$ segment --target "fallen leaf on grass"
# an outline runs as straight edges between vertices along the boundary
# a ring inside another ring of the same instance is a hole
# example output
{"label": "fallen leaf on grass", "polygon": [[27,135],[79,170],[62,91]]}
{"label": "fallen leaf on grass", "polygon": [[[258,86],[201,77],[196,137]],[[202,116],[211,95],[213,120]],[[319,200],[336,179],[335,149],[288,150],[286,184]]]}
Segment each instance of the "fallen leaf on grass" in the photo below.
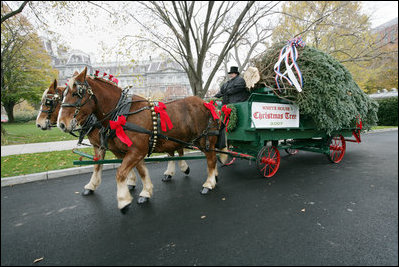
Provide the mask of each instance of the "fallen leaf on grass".
{"label": "fallen leaf on grass", "polygon": [[207,217],[204,215],[200,217],[202,218],[200,219],[203,219]]}
{"label": "fallen leaf on grass", "polygon": [[222,200],[224,201],[226,198],[223,197]]}
{"label": "fallen leaf on grass", "polygon": [[43,260],[45,258],[43,257],[36,259],[32,262],[35,263],[36,263]]}
{"label": "fallen leaf on grass", "polygon": [[301,210],[301,212],[305,212],[305,208]]}
{"label": "fallen leaf on grass", "polygon": [[80,192],[75,192],[75,194],[80,194]]}

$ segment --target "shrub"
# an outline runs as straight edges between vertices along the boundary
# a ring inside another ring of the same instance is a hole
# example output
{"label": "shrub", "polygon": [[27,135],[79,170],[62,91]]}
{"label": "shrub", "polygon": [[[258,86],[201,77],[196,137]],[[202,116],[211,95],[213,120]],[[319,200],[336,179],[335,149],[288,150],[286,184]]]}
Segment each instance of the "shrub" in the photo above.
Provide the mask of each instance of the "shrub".
{"label": "shrub", "polygon": [[398,97],[389,97],[391,98],[379,99],[378,101],[379,105],[378,114],[378,125],[383,126],[398,126]]}
{"label": "shrub", "polygon": [[26,122],[34,120],[36,120],[38,113],[37,109],[32,111],[27,111],[19,112],[15,112],[14,117],[14,122],[18,123],[21,122]]}

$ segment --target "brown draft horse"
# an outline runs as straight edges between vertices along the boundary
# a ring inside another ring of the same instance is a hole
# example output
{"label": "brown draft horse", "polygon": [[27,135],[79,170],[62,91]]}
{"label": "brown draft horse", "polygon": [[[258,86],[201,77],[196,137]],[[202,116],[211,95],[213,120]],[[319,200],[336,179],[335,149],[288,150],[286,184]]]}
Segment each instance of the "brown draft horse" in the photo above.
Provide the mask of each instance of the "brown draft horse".
{"label": "brown draft horse", "polygon": [[[50,87],[44,91],[42,98],[40,110],[36,120],[36,125],[42,130],[50,130],[52,126],[56,126],[58,114],[61,106],[61,102],[63,93],[66,87],[57,86],[57,80],[54,80]],[[103,164],[95,164],[92,175],[89,183],[85,185],[83,195],[85,196],[93,193],[101,183],[102,172]],[[103,159],[105,156],[105,150],[100,150],[99,128],[94,128],[88,135],[88,139],[93,146],[95,155],[98,155],[99,159]],[[128,175],[127,182],[129,190],[133,190],[136,185],[136,177],[135,173],[132,168]]]}
{"label": "brown draft horse", "polygon": [[[57,86],[57,80],[55,79],[48,89],[44,91],[42,98],[40,110],[36,120],[36,125],[42,130],[50,130],[52,126],[56,126],[59,111],[61,106],[61,102],[65,86]],[[85,185],[82,195],[86,196],[92,194],[98,187],[101,183],[103,164],[96,164],[94,167],[92,176],[88,184]],[[95,155],[97,155],[100,160],[104,159],[106,151],[104,150],[100,150],[99,128],[93,128],[88,135],[88,139],[93,146]],[[169,161],[168,167],[164,174],[163,181],[170,181],[175,172],[175,165],[173,161]],[[133,190],[136,185],[136,175],[132,168],[127,178],[127,183],[129,190]],[[179,164],[181,171],[188,175],[190,169],[184,160],[180,160]],[[179,149],[178,152],[179,156],[184,156],[183,149]],[[76,72],[74,75],[80,74]]]}
{"label": "brown draft horse", "polygon": [[[83,123],[90,114],[94,113],[105,128],[109,125],[109,115],[117,105],[122,93],[121,89],[113,84],[98,78],[86,77],[87,67],[79,75],[70,79],[67,88],[64,92],[64,96],[56,125],[64,132],[70,132]],[[211,119],[211,112],[204,106],[204,102],[200,97],[194,96],[166,103],[166,110],[173,125],[172,129],[162,134],[187,142],[197,139],[196,143],[206,155],[208,176],[203,186],[202,194],[206,194],[216,186],[216,178],[217,174],[215,144],[218,136],[208,136],[209,144],[209,150],[202,149],[206,146],[206,138],[201,138],[206,129],[218,127],[218,122],[210,128],[208,123],[215,124]],[[153,186],[147,169],[143,163],[149,147],[149,138],[147,134],[134,131],[126,130],[126,134],[133,144],[130,148],[117,137],[110,139],[108,143],[110,151],[124,159],[116,174],[118,208],[125,213],[131,203],[132,198],[125,181],[130,170],[136,166],[142,166],[141,178],[143,183],[143,190],[139,196],[146,201],[152,196]],[[143,109],[142,111],[128,116],[127,122],[134,124],[151,131],[153,126],[152,115],[150,109]],[[166,139],[159,139],[153,152],[172,153],[184,145]],[[149,102],[143,98],[134,95],[130,111],[136,111],[149,106]]]}

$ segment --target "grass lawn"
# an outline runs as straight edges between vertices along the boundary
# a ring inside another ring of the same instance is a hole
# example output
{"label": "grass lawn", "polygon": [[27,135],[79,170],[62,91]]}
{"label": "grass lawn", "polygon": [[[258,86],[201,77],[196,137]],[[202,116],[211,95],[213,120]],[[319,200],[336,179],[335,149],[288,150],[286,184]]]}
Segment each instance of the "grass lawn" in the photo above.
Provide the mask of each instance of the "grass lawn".
{"label": "grass lawn", "polygon": [[[53,170],[57,170],[69,168],[78,167],[78,165],[73,165],[73,160],[79,160],[80,155],[74,153],[70,150],[66,150],[64,151],[60,151],[36,153],[16,155],[1,157],[1,178],[9,177],[42,172]],[[78,149],[78,150],[91,155],[94,155],[94,149],[89,147],[89,148]],[[105,159],[117,159],[109,150],[106,154]],[[150,156],[167,155],[160,153],[155,153]],[[90,160],[89,158],[83,158],[83,160]],[[83,165],[86,166],[91,166],[89,165]]]}
{"label": "grass lawn", "polygon": [[[74,153],[70,150],[66,150],[64,151],[59,151],[38,153],[15,155],[1,157],[1,178],[27,174],[43,172],[51,170],[55,170],[78,167],[72,164],[74,160],[78,160],[80,156]],[[93,156],[94,152],[93,148],[84,148],[79,150]],[[116,157],[110,152],[106,152],[106,159],[113,159]]]}
{"label": "grass lawn", "polygon": [[50,130],[46,130],[44,131],[40,129],[35,125],[35,121],[31,121],[26,123],[2,123],[2,127],[6,130],[7,134],[4,138],[2,137],[1,141],[1,145],[10,145],[32,143],[47,142],[58,141],[73,140],[77,140],[77,138],[72,136],[72,135],[61,132],[61,130],[55,127]]}

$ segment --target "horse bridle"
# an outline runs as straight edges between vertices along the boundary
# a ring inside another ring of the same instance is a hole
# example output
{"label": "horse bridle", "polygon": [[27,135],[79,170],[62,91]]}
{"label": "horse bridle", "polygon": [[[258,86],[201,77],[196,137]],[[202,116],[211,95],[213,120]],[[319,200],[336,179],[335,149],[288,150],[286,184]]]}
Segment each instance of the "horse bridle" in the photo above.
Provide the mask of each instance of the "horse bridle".
{"label": "horse bridle", "polygon": [[[48,113],[47,116],[46,120],[50,120],[50,118],[52,114],[55,110],[59,102],[63,100],[63,94],[59,92],[55,92],[54,94],[46,94],[45,97],[42,102],[42,107],[43,105],[50,108],[48,109],[50,110],[45,110],[41,109],[40,112]],[[51,96],[53,98],[48,98]],[[56,91],[59,89],[55,89]]]}
{"label": "horse bridle", "polygon": [[[75,107],[75,112],[73,118],[75,119],[81,108],[82,107],[86,104],[93,98],[95,102],[97,102],[94,94],[92,90],[86,80],[83,83],[75,80],[73,85],[76,85],[77,89],[77,92],[72,94],[73,97],[75,93],[78,97],[78,100],[74,103],[73,104],[67,103],[63,103],[62,102],[61,107]],[[82,103],[81,103],[83,99],[86,94],[86,91],[89,95],[89,97]],[[66,95],[69,89],[70,89],[68,85],[67,86],[64,93]]]}

